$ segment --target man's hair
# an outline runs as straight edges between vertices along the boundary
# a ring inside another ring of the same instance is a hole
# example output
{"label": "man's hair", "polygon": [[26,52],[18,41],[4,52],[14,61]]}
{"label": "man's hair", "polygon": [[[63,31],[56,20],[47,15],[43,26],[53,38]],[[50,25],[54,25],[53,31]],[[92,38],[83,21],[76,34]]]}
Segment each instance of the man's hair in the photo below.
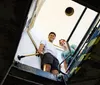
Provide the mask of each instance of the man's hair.
{"label": "man's hair", "polygon": [[52,34],[54,34],[56,37],[56,33],[54,32],[50,32],[49,35]]}

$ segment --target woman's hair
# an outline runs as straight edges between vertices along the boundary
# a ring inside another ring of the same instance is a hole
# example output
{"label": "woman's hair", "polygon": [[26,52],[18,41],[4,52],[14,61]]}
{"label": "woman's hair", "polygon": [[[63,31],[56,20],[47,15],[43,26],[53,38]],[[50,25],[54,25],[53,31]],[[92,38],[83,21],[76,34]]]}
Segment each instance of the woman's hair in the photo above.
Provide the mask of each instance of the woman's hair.
{"label": "woman's hair", "polygon": [[61,44],[61,40],[66,41],[65,39],[60,39],[59,42],[60,46]]}
{"label": "woman's hair", "polygon": [[68,42],[64,39],[60,39],[59,42],[60,46],[61,44],[60,40],[61,42],[61,40],[65,41],[70,52],[71,52],[71,50]]}

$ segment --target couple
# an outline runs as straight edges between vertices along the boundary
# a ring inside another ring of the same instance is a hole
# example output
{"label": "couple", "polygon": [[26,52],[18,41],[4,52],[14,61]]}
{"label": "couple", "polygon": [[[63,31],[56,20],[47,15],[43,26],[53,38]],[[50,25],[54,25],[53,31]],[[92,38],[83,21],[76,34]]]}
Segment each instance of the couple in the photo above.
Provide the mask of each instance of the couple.
{"label": "couple", "polygon": [[[41,59],[41,67],[43,71],[49,72],[55,75],[57,75],[59,73],[58,68],[59,62],[57,58],[57,52],[55,46],[53,44],[54,39],[55,41],[56,35],[54,32],[50,32],[48,36],[48,41],[44,40],[41,41],[40,44],[39,48],[37,52],[40,54],[42,54]],[[68,51],[67,47],[68,49],[66,41],[64,39],[60,39],[62,40],[59,40],[59,44],[63,47],[64,51],[63,53],[62,51],[62,56],[65,57],[67,56],[66,52],[68,52],[67,49]],[[65,70],[66,70],[68,62],[69,61],[65,61],[64,64]],[[74,52],[74,49],[71,48],[72,52]]]}

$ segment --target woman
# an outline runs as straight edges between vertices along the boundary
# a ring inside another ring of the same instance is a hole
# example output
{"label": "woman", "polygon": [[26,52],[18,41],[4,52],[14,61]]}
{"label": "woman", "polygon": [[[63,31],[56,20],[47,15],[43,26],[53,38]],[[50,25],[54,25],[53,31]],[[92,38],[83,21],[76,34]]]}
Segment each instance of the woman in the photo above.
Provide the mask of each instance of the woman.
{"label": "woman", "polygon": [[[59,42],[60,45],[64,50],[61,55],[64,60],[68,55],[72,54],[71,55],[75,54],[74,53],[76,48],[76,45],[73,45],[69,46],[68,41],[67,43],[65,39],[60,39]],[[68,65],[70,62],[72,58],[72,56],[69,56],[64,62],[64,67],[66,71],[68,66]]]}

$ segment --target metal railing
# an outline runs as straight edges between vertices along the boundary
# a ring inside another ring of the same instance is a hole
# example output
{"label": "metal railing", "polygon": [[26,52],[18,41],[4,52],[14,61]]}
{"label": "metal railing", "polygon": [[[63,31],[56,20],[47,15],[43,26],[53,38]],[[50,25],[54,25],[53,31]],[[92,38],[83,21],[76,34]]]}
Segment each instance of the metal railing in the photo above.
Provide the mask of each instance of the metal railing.
{"label": "metal railing", "polygon": [[59,65],[58,68],[59,66],[59,72],[63,74],[68,76],[68,74],[69,73],[65,73],[60,70],[60,65],[70,56],[71,56],[73,57],[67,68],[66,72],[68,71],[76,58],[84,46],[86,44],[90,34],[90,30],[91,31],[95,28],[96,24],[97,22],[98,24],[97,20],[99,16],[99,13],[98,13],[95,18],[94,20],[87,31],[80,43],[72,56],[71,52],[70,53]]}

